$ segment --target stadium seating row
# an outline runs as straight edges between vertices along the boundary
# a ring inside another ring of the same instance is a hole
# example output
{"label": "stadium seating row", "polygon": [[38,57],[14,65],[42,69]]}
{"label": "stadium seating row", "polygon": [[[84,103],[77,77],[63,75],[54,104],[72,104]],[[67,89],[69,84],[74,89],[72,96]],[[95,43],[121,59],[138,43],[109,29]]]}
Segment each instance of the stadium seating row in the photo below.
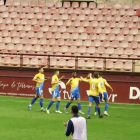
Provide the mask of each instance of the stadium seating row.
{"label": "stadium seating row", "polygon": [[[80,59],[79,58],[77,67],[80,68],[87,68],[94,69],[92,68],[101,69],[104,67],[105,63],[103,60],[98,60],[90,59],[85,61],[84,59]],[[106,63],[106,69],[115,69],[122,70],[120,69],[128,70],[132,70],[132,61],[130,60],[125,62],[119,61],[114,62],[110,60],[107,60]],[[28,57],[23,57],[23,61],[22,65],[29,66],[27,65],[36,66],[47,66],[48,64],[48,59],[46,58]],[[75,67],[75,59],[70,59],[68,60],[59,58],[59,60],[58,60],[55,58],[51,58],[50,61],[50,66],[53,67],[66,67],[71,68]],[[1,56],[0,59],[0,63],[4,65],[10,65],[8,64],[16,65],[20,65],[20,61],[21,61],[20,57],[16,56],[18,57]]]}
{"label": "stadium seating row", "polygon": [[[39,4],[37,1],[33,1],[29,2],[28,0],[19,1],[21,0],[7,0],[6,6],[7,4],[7,6],[12,5],[17,6],[21,5],[25,7],[30,5],[32,7],[38,6],[41,7],[47,7],[49,8],[54,6],[54,5],[53,1],[39,1]],[[103,4],[105,3],[99,3],[97,6],[97,8],[101,9],[105,8],[109,9],[113,8],[118,9],[122,8],[126,9],[130,9],[131,8],[136,10],[139,9],[139,5],[137,4],[133,4],[132,7],[129,3],[125,3],[124,5],[120,3],[117,3],[113,5],[112,3]],[[81,2],[80,6],[78,2],[73,2],[71,7],[70,3],[71,2],[64,2],[63,6],[62,3],[63,2],[56,2],[55,7],[58,8],[62,7],[66,8],[70,7],[76,8],[80,7],[82,8],[86,8],[88,7],[92,9],[96,7],[96,3],[92,2],[88,3],[90,4],[88,6],[86,2]],[[3,1],[2,2],[1,0],[0,5],[3,5]]]}
{"label": "stadium seating row", "polygon": [[117,9],[113,9],[115,8],[109,10],[106,8],[99,10],[101,9],[95,8],[91,10],[90,8],[81,9],[83,8],[78,8],[72,9],[74,8],[70,8],[64,9],[66,8],[60,8],[58,9],[54,7],[49,8],[51,9],[43,8],[44,9],[37,7],[33,7],[35,8],[29,7],[30,6],[24,8],[23,6],[19,6],[15,7],[13,6],[9,6],[8,8],[5,6],[0,6],[0,12],[3,12],[2,16],[5,17],[3,16],[10,15],[12,17],[18,17],[16,16],[20,13],[28,14],[28,17],[34,17],[35,15],[39,17],[42,17],[44,14],[51,13],[49,14],[50,16],[54,14],[54,15],[56,14],[57,15],[62,14],[62,18],[67,19],[70,14],[82,15],[80,14],[87,15],[91,14],[96,15],[114,15],[112,16],[117,15],[124,16],[122,15],[131,16],[136,15],[136,11],[133,9],[129,9],[127,10],[122,8],[117,11]]}

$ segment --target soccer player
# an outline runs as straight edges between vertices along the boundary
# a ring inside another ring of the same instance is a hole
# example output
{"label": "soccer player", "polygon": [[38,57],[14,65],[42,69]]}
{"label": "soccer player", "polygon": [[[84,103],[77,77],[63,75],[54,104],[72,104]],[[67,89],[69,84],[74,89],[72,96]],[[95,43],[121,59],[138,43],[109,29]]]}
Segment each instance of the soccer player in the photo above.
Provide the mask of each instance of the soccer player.
{"label": "soccer player", "polygon": [[69,81],[65,84],[68,85],[70,84],[71,88],[70,95],[70,100],[67,104],[64,110],[66,114],[67,113],[68,113],[67,109],[73,101],[75,97],[75,99],[76,99],[78,103],[79,113],[84,114],[81,110],[80,94],[79,89],[79,81],[81,81],[81,79],[79,78],[77,78],[77,73],[75,72],[72,73],[72,78],[68,80]]}
{"label": "soccer player", "polygon": [[44,71],[43,67],[40,67],[39,69],[39,73],[35,75],[33,79],[31,80],[35,82],[36,82],[36,94],[34,98],[32,100],[30,104],[31,105],[28,105],[29,110],[31,110],[32,106],[37,99],[40,98],[40,101],[41,111],[45,111],[45,109],[43,109],[43,92],[44,82],[48,80],[50,78],[46,78],[45,80],[44,73],[43,75]]}
{"label": "soccer player", "polygon": [[89,103],[87,115],[87,119],[90,119],[90,113],[91,107],[94,101],[95,101],[96,105],[97,105],[97,109],[99,117],[99,118],[103,118],[105,116],[101,115],[100,106],[100,102],[99,91],[101,92],[103,99],[104,97],[99,81],[98,78],[98,72],[94,72],[94,78],[90,77],[92,76],[91,72],[90,75],[89,73],[87,78],[83,78],[82,81],[87,82],[90,84],[89,99]]}
{"label": "soccer player", "polygon": [[[109,105],[108,100],[108,95],[106,90],[106,86],[110,88],[112,91],[113,93],[113,91],[112,87],[108,84],[106,80],[102,78],[103,74],[100,72],[99,71],[99,76],[98,80],[99,80],[102,91],[103,91],[104,97],[105,103],[106,101],[104,115],[105,115],[109,116],[107,112],[108,106]],[[102,99],[102,95],[99,91],[100,101]],[[95,111],[94,115],[98,114],[96,113],[97,109],[97,106],[95,106]]]}
{"label": "soccer player", "polygon": [[52,94],[52,101],[51,101],[46,109],[46,111],[49,115],[50,114],[49,111],[50,108],[56,100],[57,98],[56,109],[56,113],[61,113],[63,112],[59,111],[59,107],[61,99],[59,89],[59,83],[61,83],[61,79],[65,78],[64,77],[63,75],[59,80],[58,78],[59,74],[59,70],[55,70],[54,75],[52,77],[52,82],[51,80],[52,88],[51,90]]}

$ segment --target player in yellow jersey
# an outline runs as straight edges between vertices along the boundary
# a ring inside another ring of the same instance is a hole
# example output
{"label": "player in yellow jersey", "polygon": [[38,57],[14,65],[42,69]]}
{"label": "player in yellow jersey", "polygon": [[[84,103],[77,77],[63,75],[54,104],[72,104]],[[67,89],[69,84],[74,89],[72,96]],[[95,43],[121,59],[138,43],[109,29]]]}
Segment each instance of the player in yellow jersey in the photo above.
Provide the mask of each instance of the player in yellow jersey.
{"label": "player in yellow jersey", "polygon": [[[102,78],[103,75],[100,71],[99,74],[99,78],[98,79],[100,83],[104,96],[104,99],[106,103],[105,106],[104,116],[105,115],[109,116],[107,112],[108,106],[109,105],[108,100],[108,95],[106,90],[106,86],[110,88],[112,91],[113,93],[113,89],[112,88],[107,82],[104,78]],[[95,111],[94,115],[98,114],[96,113],[97,109],[97,106],[95,106]],[[99,91],[100,100],[102,100],[102,95]]]}
{"label": "player in yellow jersey", "polygon": [[41,111],[45,111],[45,109],[43,109],[43,92],[44,82],[50,78],[45,79],[45,77],[43,73],[44,73],[44,71],[43,67],[40,67],[39,69],[39,73],[35,75],[33,79],[31,80],[35,82],[36,82],[36,94],[34,98],[32,100],[30,104],[31,105],[28,105],[29,110],[31,110],[31,108],[35,101],[39,98],[40,98],[40,101]]}
{"label": "player in yellow jersey", "polygon": [[71,87],[70,96],[70,100],[67,104],[64,110],[66,114],[67,113],[68,113],[67,109],[73,101],[75,98],[77,100],[78,104],[79,113],[84,114],[81,110],[81,103],[80,98],[79,85],[79,81],[81,81],[81,79],[79,78],[77,78],[77,73],[75,72],[72,73],[72,78],[70,78],[66,84],[66,85],[70,85]]}
{"label": "player in yellow jersey", "polygon": [[104,97],[100,84],[98,78],[98,72],[94,72],[94,78],[92,78],[92,74],[90,73],[87,78],[83,78],[82,81],[87,82],[90,84],[89,99],[89,103],[87,115],[87,119],[90,119],[90,113],[91,107],[94,101],[95,101],[95,104],[96,102],[98,112],[99,118],[103,118],[105,116],[101,115],[100,107],[100,103],[99,90],[103,96]]}
{"label": "player in yellow jersey", "polygon": [[49,115],[50,114],[49,111],[49,109],[53,104],[56,100],[57,98],[56,109],[56,113],[61,113],[63,112],[59,111],[59,107],[61,99],[59,89],[59,83],[61,83],[61,79],[62,79],[65,77],[63,76],[59,79],[58,80],[59,72],[58,70],[55,70],[54,75],[52,77],[52,82],[51,80],[52,88],[51,90],[52,94],[52,101],[51,101],[46,109],[46,111]]}

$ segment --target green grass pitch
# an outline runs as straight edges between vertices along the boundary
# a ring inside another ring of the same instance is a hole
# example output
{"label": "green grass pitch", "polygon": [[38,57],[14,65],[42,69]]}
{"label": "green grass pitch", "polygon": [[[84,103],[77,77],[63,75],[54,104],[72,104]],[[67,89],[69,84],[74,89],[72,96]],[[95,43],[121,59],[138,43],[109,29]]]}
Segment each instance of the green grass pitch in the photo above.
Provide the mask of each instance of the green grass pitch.
{"label": "green grass pitch", "polygon": [[[0,96],[0,140],[67,140],[72,138],[70,137],[65,137],[65,128],[63,125],[63,121],[66,121],[72,117],[71,113],[67,114],[63,113],[64,114],[56,114],[55,109],[56,105],[54,103],[50,110],[51,115],[45,112],[41,112],[40,109],[39,100],[34,104],[30,112],[27,107],[31,100],[31,98],[27,98],[7,97]],[[115,104],[111,103],[110,102],[108,112],[110,115],[109,117],[105,116],[103,119],[99,119],[98,116],[93,116],[94,110],[94,106],[92,107],[91,112],[91,119],[87,121],[87,130],[88,140],[140,140],[140,105],[119,104]],[[82,102],[82,110],[86,114],[80,116],[86,117],[88,102]],[[67,101],[62,100],[60,104],[60,111],[63,111]],[[46,108],[50,100],[51,99],[44,99],[44,108]],[[104,103],[101,103],[101,111],[103,114],[104,108]],[[77,101],[74,101],[73,104],[77,105]],[[70,113],[71,105],[68,110]]]}

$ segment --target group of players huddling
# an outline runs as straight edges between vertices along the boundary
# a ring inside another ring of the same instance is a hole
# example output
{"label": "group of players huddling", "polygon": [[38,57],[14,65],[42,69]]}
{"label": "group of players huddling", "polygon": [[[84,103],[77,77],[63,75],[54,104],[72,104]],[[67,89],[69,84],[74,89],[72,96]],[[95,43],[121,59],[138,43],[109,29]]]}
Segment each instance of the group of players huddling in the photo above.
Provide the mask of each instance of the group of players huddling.
{"label": "group of players huddling", "polygon": [[[70,78],[66,84],[71,86],[70,96],[70,100],[69,101],[64,109],[64,113],[68,113],[67,109],[73,101],[75,99],[76,99],[78,103],[79,113],[84,114],[81,110],[81,105],[79,87],[79,81],[88,82],[90,86],[89,95],[89,103],[87,115],[87,119],[90,119],[90,113],[91,107],[94,101],[96,103],[94,116],[95,115],[97,115],[97,110],[98,112],[99,118],[103,118],[105,116],[101,115],[100,106],[100,100],[105,100],[106,104],[105,103],[105,108],[104,115],[105,115],[109,116],[107,112],[108,106],[108,95],[106,90],[106,86],[107,86],[113,91],[112,87],[108,84],[106,80],[102,78],[102,73],[94,72],[94,78],[92,78],[92,74],[90,72],[86,78],[83,78],[82,76],[79,78],[77,78],[77,73],[75,72],[72,73],[72,78]],[[49,114],[50,114],[49,110],[50,108],[56,100],[57,98],[56,109],[56,113],[62,113],[59,109],[61,99],[59,89],[59,84],[64,77],[63,75],[60,79],[58,78],[59,74],[59,70],[55,70],[53,77],[52,75],[51,84],[52,86],[51,91],[52,95],[52,99],[47,108],[45,110],[43,107],[43,92],[44,82],[50,79],[48,78],[45,79],[43,66],[42,68],[39,68],[39,73],[35,75],[35,76],[33,79],[34,82],[36,82],[36,94],[34,98],[32,100],[30,104],[31,105],[28,105],[29,110],[31,110],[32,106],[37,99],[40,98],[40,101],[41,111],[45,111]]]}

